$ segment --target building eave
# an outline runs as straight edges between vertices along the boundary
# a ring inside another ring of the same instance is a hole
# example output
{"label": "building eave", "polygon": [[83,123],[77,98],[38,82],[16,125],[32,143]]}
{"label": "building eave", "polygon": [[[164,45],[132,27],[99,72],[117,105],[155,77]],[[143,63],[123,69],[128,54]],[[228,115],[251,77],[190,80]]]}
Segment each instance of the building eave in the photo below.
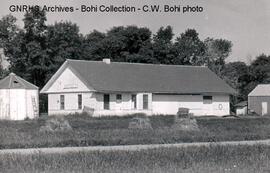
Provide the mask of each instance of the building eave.
{"label": "building eave", "polygon": [[43,94],[56,93],[54,92],[49,92],[48,90],[53,84],[61,75],[68,67],[74,74],[76,76],[84,83],[89,90],[90,91],[95,91],[93,90],[95,89],[90,86],[89,85],[81,76],[76,70],[69,65],[69,60],[66,60],[62,65],[57,71],[50,79],[46,84],[41,90],[40,93]]}

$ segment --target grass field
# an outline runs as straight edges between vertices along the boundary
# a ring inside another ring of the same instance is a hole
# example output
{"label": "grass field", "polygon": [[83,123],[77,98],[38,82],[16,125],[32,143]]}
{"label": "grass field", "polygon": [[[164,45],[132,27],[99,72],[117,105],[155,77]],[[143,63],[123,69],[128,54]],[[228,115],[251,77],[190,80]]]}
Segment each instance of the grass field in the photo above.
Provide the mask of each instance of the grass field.
{"label": "grass field", "polygon": [[66,118],[72,127],[72,130],[51,132],[44,132],[40,131],[41,126],[45,126],[46,118],[42,118],[34,120],[16,121],[0,121],[0,149],[9,148],[24,148],[47,147],[83,146],[106,145],[118,145],[141,144],[157,144],[170,143],[193,142],[233,141],[246,140],[270,139],[270,118],[265,117],[233,119],[229,118],[198,118],[197,120],[200,131],[189,132],[171,128],[174,122],[174,116],[160,116],[150,117],[150,121],[152,125],[153,129],[149,130],[128,129],[128,125],[132,117],[109,117],[95,118],[79,115],[66,116]]}
{"label": "grass field", "polygon": [[60,173],[69,172],[98,172],[102,173],[125,172],[138,172],[161,173],[165,172],[174,173],[208,173],[212,172],[225,173],[266,173],[270,172],[270,146],[259,145],[253,146],[237,146],[214,146],[212,145],[208,147],[164,148],[150,149],[135,151],[99,151],[73,152],[62,154],[54,154],[36,153],[28,155],[10,154],[0,155],[0,172],[11,173],[18,172],[22,173],[27,172],[56,172]]}

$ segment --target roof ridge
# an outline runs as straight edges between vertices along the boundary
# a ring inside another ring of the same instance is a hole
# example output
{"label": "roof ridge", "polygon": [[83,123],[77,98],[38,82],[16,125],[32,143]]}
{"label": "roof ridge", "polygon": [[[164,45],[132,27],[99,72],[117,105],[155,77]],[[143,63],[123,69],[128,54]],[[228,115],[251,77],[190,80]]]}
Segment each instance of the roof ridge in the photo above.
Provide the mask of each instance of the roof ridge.
{"label": "roof ridge", "polygon": [[[117,64],[122,64],[137,65],[145,65],[160,66],[172,66],[183,67],[198,68],[207,68],[207,66],[200,66],[186,65],[182,65],[166,64],[158,64],[144,63],[140,63],[124,62],[112,62],[110,63]],[[66,61],[76,61],[91,62],[100,63],[104,63],[103,61],[99,61],[87,60],[80,60],[70,59],[66,59]]]}
{"label": "roof ridge", "polygon": [[[10,89],[14,88],[13,81],[17,81],[19,83],[22,88],[27,89],[34,89],[32,88],[38,89],[38,87],[22,78],[19,76],[13,73],[12,73],[8,75],[4,78],[0,80],[0,89]],[[16,89],[18,87],[17,85]],[[4,86],[1,86],[2,85]]]}
{"label": "roof ridge", "polygon": [[23,81],[16,75],[14,75],[14,77],[19,83],[20,81],[20,85],[21,84],[25,87],[26,87]]}
{"label": "roof ridge", "polygon": [[8,78],[10,76],[9,80],[9,84],[8,87],[11,88],[11,83],[12,79],[11,75],[8,75]]}
{"label": "roof ridge", "polygon": [[[26,83],[38,89],[39,87],[29,82],[21,77],[17,75],[15,76],[19,78],[16,78],[21,80],[21,81]],[[25,86],[24,83],[23,85]]]}
{"label": "roof ridge", "polygon": [[257,84],[260,85],[270,85],[270,83],[266,84]]}

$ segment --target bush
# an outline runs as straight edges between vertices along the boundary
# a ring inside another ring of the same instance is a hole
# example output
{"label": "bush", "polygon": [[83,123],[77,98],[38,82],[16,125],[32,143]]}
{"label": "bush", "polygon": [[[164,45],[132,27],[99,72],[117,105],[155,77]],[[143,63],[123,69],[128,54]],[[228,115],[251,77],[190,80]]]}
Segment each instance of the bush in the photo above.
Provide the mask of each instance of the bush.
{"label": "bush", "polygon": [[196,119],[186,118],[178,118],[180,119],[176,119],[175,124],[171,127],[179,130],[188,131],[198,131],[199,129],[199,125],[198,127],[197,121]]}
{"label": "bush", "polygon": [[152,128],[149,118],[146,117],[144,118],[135,117],[134,119],[133,117],[129,123],[129,127],[127,128],[132,129],[152,129]]}
{"label": "bush", "polygon": [[58,117],[54,117],[50,118],[47,120],[46,119],[45,125],[40,127],[40,131],[44,132],[49,131],[63,131],[72,130],[72,128],[67,120],[62,116]]}

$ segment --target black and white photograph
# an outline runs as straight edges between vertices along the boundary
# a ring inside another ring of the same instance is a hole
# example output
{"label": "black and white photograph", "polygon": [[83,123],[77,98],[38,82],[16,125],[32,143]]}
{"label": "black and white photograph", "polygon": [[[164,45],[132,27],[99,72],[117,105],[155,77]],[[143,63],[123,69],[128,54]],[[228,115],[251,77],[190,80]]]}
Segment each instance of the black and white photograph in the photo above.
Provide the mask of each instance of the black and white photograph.
{"label": "black and white photograph", "polygon": [[138,0],[1,0],[0,5],[0,173],[270,173],[270,0]]}

